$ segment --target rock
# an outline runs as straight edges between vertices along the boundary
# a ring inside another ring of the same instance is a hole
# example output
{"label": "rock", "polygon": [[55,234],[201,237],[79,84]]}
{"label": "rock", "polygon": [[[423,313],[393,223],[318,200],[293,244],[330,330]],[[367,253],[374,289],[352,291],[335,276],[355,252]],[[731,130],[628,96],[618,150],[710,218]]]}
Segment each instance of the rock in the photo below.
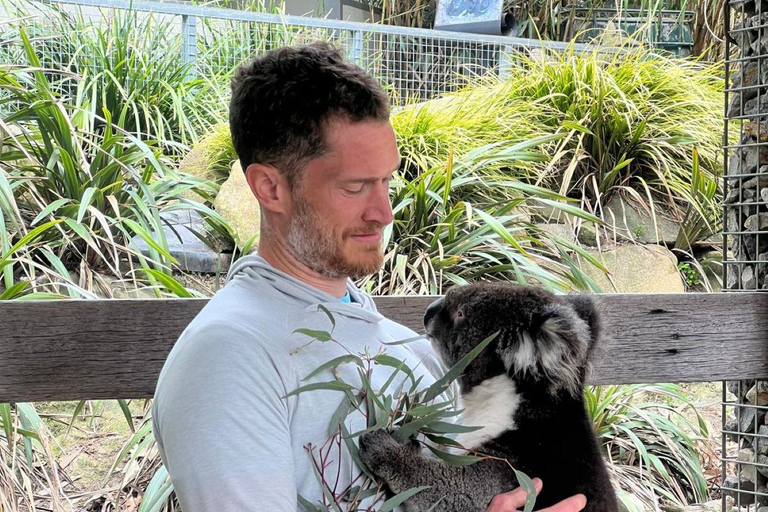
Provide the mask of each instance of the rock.
{"label": "rock", "polygon": [[137,288],[131,279],[119,279],[111,275],[97,274],[94,284],[99,284],[93,290],[99,297],[121,299],[156,299],[157,297],[154,289],[147,287]]}
{"label": "rock", "polygon": [[[756,450],[759,455],[768,455],[768,425],[762,424],[759,428],[757,432],[758,436],[756,439],[755,446]],[[761,422],[765,419],[765,412],[762,412],[763,415],[759,422]]]}
{"label": "rock", "polygon": [[631,205],[618,196],[614,196],[605,207],[603,213],[603,220],[608,226],[612,226],[619,235],[627,239],[643,244],[654,243],[666,243],[671,244],[675,242],[680,232],[680,227],[678,223],[663,217],[657,209],[655,213],[656,225],[654,225],[654,218],[642,208]]}
{"label": "rock", "polygon": [[741,276],[741,289],[747,290],[756,288],[757,282],[755,275],[753,266],[747,265],[743,270]]}
{"label": "rock", "polygon": [[762,188],[760,191],[760,196],[762,201],[766,203],[768,203],[768,188]]}
{"label": "rock", "polygon": [[[765,477],[768,477],[768,456],[764,455],[758,455],[757,463],[761,465],[756,468],[758,472]],[[768,509],[765,508],[766,512],[768,512]]]}
{"label": "rock", "polygon": [[722,272],[723,268],[722,261],[722,251],[716,250],[705,252],[699,259],[699,262],[703,270],[711,291],[716,292],[722,291]]}
{"label": "rock", "polygon": [[740,201],[740,196],[741,192],[740,188],[737,187],[730,189],[726,197],[723,202],[726,205],[736,203]]}
{"label": "rock", "polygon": [[[196,210],[186,209],[181,209],[159,214],[163,220],[163,232],[168,245],[168,252],[178,260],[178,270],[189,272],[210,273],[219,273],[227,271],[231,257],[229,254],[221,254],[207,245],[196,236],[194,232],[205,234],[206,225],[204,220]],[[145,255],[150,256],[151,252],[149,245],[140,237],[136,237],[131,241],[131,245]],[[155,236],[155,240],[159,240],[159,236]]]}
{"label": "rock", "polygon": [[238,160],[232,166],[232,171],[229,177],[222,185],[219,193],[214,202],[214,209],[225,219],[232,229],[235,241],[238,247],[242,248],[255,236],[255,240],[251,247],[252,251],[256,249],[258,244],[258,235],[260,227],[260,211],[258,203],[247,182],[239,162]]}
{"label": "rock", "polygon": [[537,203],[531,207],[532,218],[537,221],[549,224],[564,222],[568,216],[557,208],[549,204]]}
{"label": "rock", "polygon": [[586,246],[595,247],[597,246],[599,227],[593,223],[584,221],[586,222],[582,222],[578,229],[577,236],[578,241],[582,244]]}
{"label": "rock", "polygon": [[682,278],[677,268],[677,259],[673,253],[664,247],[653,245],[627,245],[600,252],[596,250],[587,250],[602,262],[610,274],[611,280],[601,270],[586,262],[582,261],[582,268],[587,275],[592,278],[601,289],[606,292],[637,293],[683,293],[685,289]]}
{"label": "rock", "polygon": [[[703,503],[699,503],[682,506],[669,502],[662,504],[661,509],[665,512],[723,512],[721,498]],[[725,511],[730,512],[734,504],[734,500],[730,497],[726,497],[726,504]]]}
{"label": "rock", "polygon": [[744,407],[739,409],[739,412],[737,412],[737,418],[739,425],[738,431],[744,433],[751,433],[755,432],[755,427],[756,423],[760,423],[762,421],[762,417],[760,421],[756,421],[757,411],[753,408],[748,408]]}
{"label": "rock", "polygon": [[[754,504],[754,495],[747,493],[754,492],[756,487],[754,483],[742,477],[734,475],[727,476],[723,482],[722,494],[733,498],[743,505]],[[744,491],[748,492],[739,492],[739,490]]]}
{"label": "rock", "polygon": [[554,243],[551,238],[548,237],[547,234],[553,238],[563,240],[572,243],[576,243],[577,239],[573,228],[570,224],[548,223],[536,223],[535,225],[540,231],[544,232],[542,238],[543,242],[553,250],[556,252],[556,248]]}
{"label": "rock", "polygon": [[744,381],[727,381],[727,387],[728,391],[736,397],[738,401],[742,401],[745,397],[748,390],[755,384],[755,380],[746,380]]}
{"label": "rock", "polygon": [[749,448],[744,448],[738,451],[737,460],[744,464],[739,464],[740,472],[741,476],[751,482],[759,485],[763,480],[762,475],[759,475],[754,465],[757,461],[754,451]]}
{"label": "rock", "polygon": [[737,207],[733,208],[727,208],[727,231],[732,232],[736,232],[741,231],[741,226],[739,216],[739,211]]}
{"label": "rock", "polygon": [[[747,190],[752,191],[751,197],[755,197],[756,194],[755,189],[761,188],[768,187],[768,176],[756,176],[745,181],[741,186],[746,194]],[[768,169],[768,166],[761,166],[760,172],[766,172],[762,169]]]}
{"label": "rock", "polygon": [[751,388],[750,388],[745,397],[748,402],[753,405],[763,406],[768,405],[768,382],[764,381],[759,381]]}
{"label": "rock", "polygon": [[747,231],[768,231],[768,213],[760,213],[753,215],[749,216],[746,220],[744,226]]}
{"label": "rock", "polygon": [[[726,423],[723,428],[724,431],[733,432],[738,432],[738,421],[734,418],[730,418]],[[739,440],[739,435],[735,433],[727,433],[726,435],[729,440],[737,444]]]}
{"label": "rock", "polygon": [[737,270],[734,266],[728,266],[727,269],[727,288],[731,290],[738,289],[740,282],[739,278],[739,274]]}
{"label": "rock", "polygon": [[[734,155],[736,158],[731,160],[731,171],[740,174],[747,174],[756,172],[758,167],[768,162],[768,147],[764,146],[755,147],[755,146],[737,148]],[[763,95],[761,102],[765,99],[768,107],[768,95]],[[737,164],[739,171],[732,171],[737,167],[733,167],[733,163]]]}

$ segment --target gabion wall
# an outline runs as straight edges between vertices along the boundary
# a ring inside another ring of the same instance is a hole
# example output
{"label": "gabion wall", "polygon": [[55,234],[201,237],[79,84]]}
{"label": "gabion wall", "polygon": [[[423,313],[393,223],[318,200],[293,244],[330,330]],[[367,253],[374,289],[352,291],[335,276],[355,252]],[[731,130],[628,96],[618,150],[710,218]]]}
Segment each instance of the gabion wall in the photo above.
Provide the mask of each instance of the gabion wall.
{"label": "gabion wall", "polygon": [[[725,142],[726,154],[723,273],[724,290],[730,292],[747,292],[768,291],[768,0],[731,0],[726,17],[726,33],[730,36],[726,43],[726,84]],[[723,511],[740,510],[768,512],[768,427],[766,415],[768,408],[768,382],[750,380],[724,383],[723,390],[722,482],[723,496]]]}

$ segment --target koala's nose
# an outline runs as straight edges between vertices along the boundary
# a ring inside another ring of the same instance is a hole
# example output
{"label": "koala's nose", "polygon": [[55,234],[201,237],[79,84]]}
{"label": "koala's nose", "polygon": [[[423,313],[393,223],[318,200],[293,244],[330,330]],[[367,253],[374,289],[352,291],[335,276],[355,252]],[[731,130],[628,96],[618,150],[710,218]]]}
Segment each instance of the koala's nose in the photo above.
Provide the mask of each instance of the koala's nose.
{"label": "koala's nose", "polygon": [[444,302],[444,298],[441,297],[428,306],[425,312],[424,319],[424,324],[425,328],[428,328],[430,320],[432,319],[443,306]]}

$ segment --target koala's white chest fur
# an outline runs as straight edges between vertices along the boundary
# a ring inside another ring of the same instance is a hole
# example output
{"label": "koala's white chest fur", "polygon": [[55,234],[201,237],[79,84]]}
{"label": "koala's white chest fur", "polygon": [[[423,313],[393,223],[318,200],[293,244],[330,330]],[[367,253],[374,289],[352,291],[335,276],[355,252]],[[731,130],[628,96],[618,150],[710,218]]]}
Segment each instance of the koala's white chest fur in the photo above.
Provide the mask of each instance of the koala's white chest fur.
{"label": "koala's white chest fur", "polygon": [[468,449],[475,448],[487,441],[496,437],[505,431],[515,429],[514,416],[520,402],[520,396],[517,392],[515,384],[507,375],[501,375],[486,380],[476,386],[468,393],[461,396],[461,406],[464,410],[461,416],[461,424],[467,426],[484,426],[482,429],[467,433],[459,434],[456,439],[463,446]]}

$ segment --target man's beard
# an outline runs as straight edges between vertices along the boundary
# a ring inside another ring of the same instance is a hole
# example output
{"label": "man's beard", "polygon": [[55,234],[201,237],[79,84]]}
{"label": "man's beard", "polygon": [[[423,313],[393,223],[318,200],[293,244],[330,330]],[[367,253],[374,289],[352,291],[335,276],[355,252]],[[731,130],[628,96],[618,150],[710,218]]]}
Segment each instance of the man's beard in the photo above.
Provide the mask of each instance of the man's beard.
{"label": "man's beard", "polygon": [[332,229],[323,224],[320,214],[303,198],[294,195],[295,215],[288,228],[287,241],[293,256],[306,266],[324,276],[331,278],[347,277],[358,279],[379,271],[383,262],[383,250],[380,244],[371,244],[350,257],[344,254],[343,247],[344,243],[351,235],[381,231],[382,226],[377,223],[369,223],[363,229],[349,230],[342,233],[340,241],[335,238]]}

